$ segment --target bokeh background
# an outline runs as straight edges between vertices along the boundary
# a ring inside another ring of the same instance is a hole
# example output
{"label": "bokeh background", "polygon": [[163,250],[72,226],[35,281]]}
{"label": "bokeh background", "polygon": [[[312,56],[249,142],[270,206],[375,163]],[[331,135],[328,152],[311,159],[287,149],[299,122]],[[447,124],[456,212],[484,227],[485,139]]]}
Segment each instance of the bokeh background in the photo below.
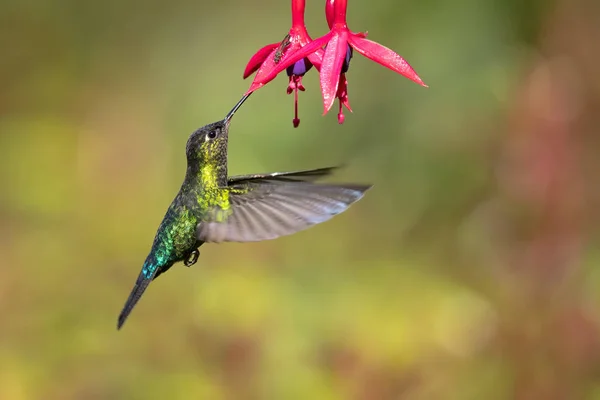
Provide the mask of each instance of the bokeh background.
{"label": "bokeh background", "polygon": [[[337,180],[375,183],[373,190],[349,211],[318,227],[268,243],[203,245],[199,262],[190,270],[179,265],[153,283],[122,331],[116,332],[116,318],[132,286],[163,215],[184,177],[186,137],[196,128],[222,118],[250,84],[240,78],[247,59],[262,45],[280,40],[289,29],[289,1],[247,1],[136,0],[79,1],[2,0],[0,12],[0,399],[275,399],[374,400],[407,399],[600,399],[599,139],[600,119],[600,2],[588,0],[349,1],[349,25],[404,55],[430,87],[426,90],[356,54],[348,75],[352,113],[338,126],[335,109],[323,118],[317,73],[308,73],[300,100],[301,126],[292,129],[293,104],[284,75],[252,96],[235,117],[230,134],[230,174],[311,168],[346,163]],[[313,38],[326,33],[323,1],[307,0],[307,24]]]}

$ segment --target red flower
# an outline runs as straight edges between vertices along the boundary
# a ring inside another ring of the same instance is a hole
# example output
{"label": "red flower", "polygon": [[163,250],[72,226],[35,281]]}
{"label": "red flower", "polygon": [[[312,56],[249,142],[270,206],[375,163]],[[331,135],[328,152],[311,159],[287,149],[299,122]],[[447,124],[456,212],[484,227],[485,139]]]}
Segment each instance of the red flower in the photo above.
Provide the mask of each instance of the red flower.
{"label": "red flower", "polygon": [[[282,43],[269,45],[260,50],[249,62],[244,75],[246,77],[258,69],[257,75],[247,93],[254,91],[269,82],[286,68],[290,79],[289,93],[295,91],[304,89],[301,83],[301,78],[313,63],[320,73],[320,82],[325,114],[330,110],[336,98],[341,102],[337,120],[342,124],[345,118],[342,112],[342,105],[351,111],[348,100],[347,80],[345,74],[347,72],[354,49],[364,56],[426,87],[424,83],[410,65],[400,56],[390,49],[375,42],[366,39],[367,33],[355,33],[349,30],[346,21],[347,0],[326,0],[326,17],[331,31],[325,35],[312,41],[309,37],[304,24],[304,0],[292,0],[292,28]],[[296,113],[295,126],[299,123]],[[300,73],[293,73],[297,68]]]}
{"label": "red flower", "polygon": [[293,122],[295,128],[300,122],[298,115],[298,90],[303,91],[302,78],[314,65],[319,71],[324,51],[319,48],[300,57],[294,57],[297,52],[312,41],[306,29],[304,21],[305,0],[292,0],[292,27],[281,43],[270,44],[260,49],[249,61],[245,69],[243,77],[245,79],[257,70],[257,73],[249,89],[246,94],[253,92],[272,80],[285,68],[289,77],[288,94],[295,93],[295,116]]}
{"label": "red flower", "polygon": [[367,33],[355,33],[349,30],[346,21],[347,0],[326,0],[326,16],[331,31],[324,36],[328,41],[320,71],[320,81],[324,106],[324,113],[328,112],[337,97],[340,101],[340,107],[338,117],[339,124],[345,120],[342,111],[342,104],[348,108],[346,72],[353,48],[364,56],[396,72],[421,85],[427,87],[410,65],[400,56],[388,48],[370,40],[366,39]]}

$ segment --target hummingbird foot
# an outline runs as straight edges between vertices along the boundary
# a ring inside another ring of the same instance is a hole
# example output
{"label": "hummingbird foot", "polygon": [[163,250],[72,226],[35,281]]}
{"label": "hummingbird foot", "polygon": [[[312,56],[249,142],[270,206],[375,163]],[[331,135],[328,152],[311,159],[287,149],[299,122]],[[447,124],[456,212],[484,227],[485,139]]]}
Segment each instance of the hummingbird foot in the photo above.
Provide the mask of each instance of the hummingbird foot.
{"label": "hummingbird foot", "polygon": [[198,249],[195,249],[186,257],[184,261],[184,265],[187,267],[190,267],[196,263],[199,257],[200,253]]}

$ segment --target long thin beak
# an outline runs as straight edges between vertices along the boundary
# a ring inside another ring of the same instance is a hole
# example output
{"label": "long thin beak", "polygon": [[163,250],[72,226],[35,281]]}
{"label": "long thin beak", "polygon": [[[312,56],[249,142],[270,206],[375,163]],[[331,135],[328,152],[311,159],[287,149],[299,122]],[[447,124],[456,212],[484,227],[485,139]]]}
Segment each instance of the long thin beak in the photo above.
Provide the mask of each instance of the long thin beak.
{"label": "long thin beak", "polygon": [[224,120],[225,124],[227,125],[229,124],[231,119],[235,113],[252,93],[252,92],[243,96],[233,108],[226,116]]}

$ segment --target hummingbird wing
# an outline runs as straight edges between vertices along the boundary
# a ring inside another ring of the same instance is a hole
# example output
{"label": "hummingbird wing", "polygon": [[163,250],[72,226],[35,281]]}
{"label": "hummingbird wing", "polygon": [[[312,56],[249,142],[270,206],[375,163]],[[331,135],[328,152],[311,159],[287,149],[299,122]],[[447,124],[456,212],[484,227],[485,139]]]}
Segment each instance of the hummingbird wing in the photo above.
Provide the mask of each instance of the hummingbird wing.
{"label": "hummingbird wing", "polygon": [[278,172],[267,174],[257,174],[233,176],[228,179],[228,183],[230,186],[242,182],[255,180],[274,179],[281,181],[286,181],[290,182],[299,181],[307,181],[311,182],[321,178],[332,174],[338,167],[336,166],[310,170],[305,170],[290,172]]}
{"label": "hummingbird wing", "polygon": [[353,203],[359,200],[371,185],[349,184],[316,184],[311,181],[330,173],[332,169],[315,170],[263,175],[252,175],[229,178],[229,209],[214,208],[197,226],[197,238],[204,242],[247,242],[267,240],[295,233],[316,224],[323,222],[344,211]]}

